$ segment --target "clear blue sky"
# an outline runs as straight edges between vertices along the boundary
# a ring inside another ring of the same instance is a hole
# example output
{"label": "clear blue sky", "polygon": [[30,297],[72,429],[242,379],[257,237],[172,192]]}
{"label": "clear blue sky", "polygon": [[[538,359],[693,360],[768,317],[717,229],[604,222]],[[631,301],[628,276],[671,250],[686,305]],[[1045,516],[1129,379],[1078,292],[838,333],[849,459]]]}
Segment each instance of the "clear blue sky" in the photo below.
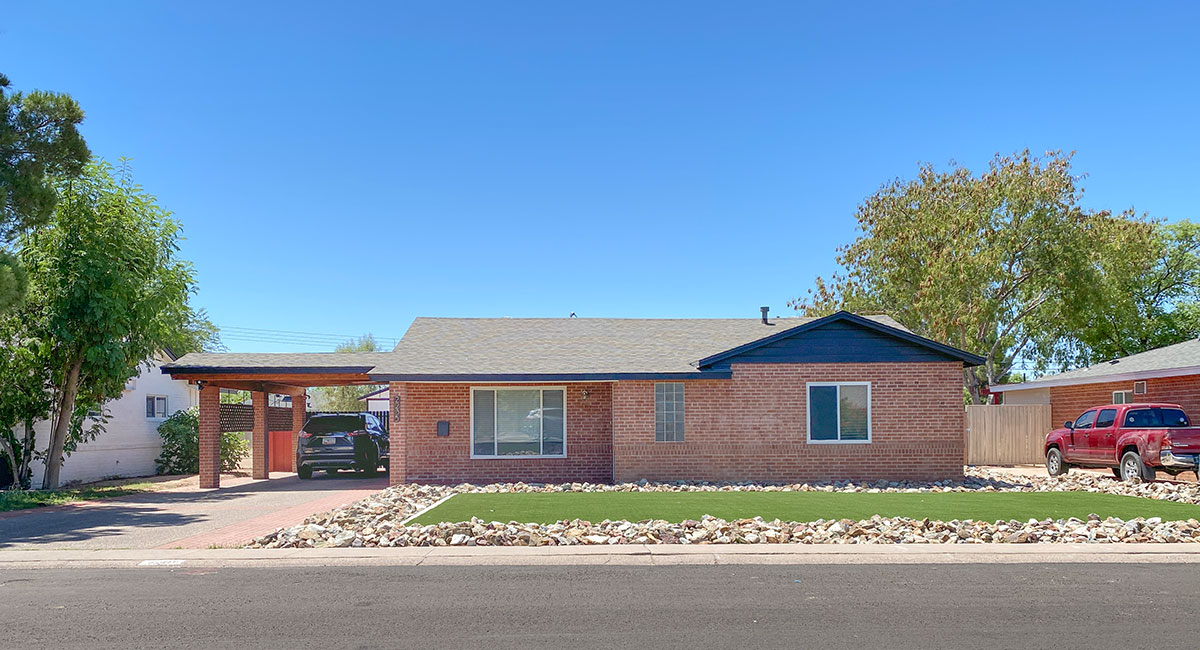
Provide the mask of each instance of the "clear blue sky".
{"label": "clear blue sky", "polygon": [[[17,87],[69,91],[87,111],[84,134],[97,156],[133,158],[136,178],[185,224],[183,255],[194,262],[200,286],[196,301],[221,326],[399,338],[414,316],[505,316],[754,317],[760,304],[779,312],[833,266],[835,248],[855,236],[855,205],[891,177],[913,175],[919,160],[981,167],[996,151],[1075,149],[1077,171],[1088,172],[1086,205],[1114,209],[1135,208],[1169,220],[1197,217],[1200,12],[1190,3],[843,3],[565,2],[283,3],[113,2],[8,2],[0,19],[0,68]],[[320,350],[297,342],[276,344],[226,338],[232,351]]]}

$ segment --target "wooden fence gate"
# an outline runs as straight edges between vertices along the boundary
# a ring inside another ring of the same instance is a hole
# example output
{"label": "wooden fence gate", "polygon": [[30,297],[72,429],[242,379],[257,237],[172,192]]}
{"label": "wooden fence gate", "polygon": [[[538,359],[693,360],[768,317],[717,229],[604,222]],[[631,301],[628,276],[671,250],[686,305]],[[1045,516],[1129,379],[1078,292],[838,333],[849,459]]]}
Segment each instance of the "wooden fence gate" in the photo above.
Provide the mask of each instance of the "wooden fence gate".
{"label": "wooden fence gate", "polygon": [[1044,461],[1042,450],[1046,435],[1051,429],[1051,405],[971,405],[966,407],[966,463],[970,465],[997,465],[1038,464]]}

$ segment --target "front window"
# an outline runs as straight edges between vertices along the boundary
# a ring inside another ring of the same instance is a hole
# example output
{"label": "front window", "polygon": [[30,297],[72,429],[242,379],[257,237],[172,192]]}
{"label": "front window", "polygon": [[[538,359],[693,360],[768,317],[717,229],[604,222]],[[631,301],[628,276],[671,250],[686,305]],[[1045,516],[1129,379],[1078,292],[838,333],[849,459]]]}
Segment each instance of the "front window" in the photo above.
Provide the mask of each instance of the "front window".
{"label": "front window", "polygon": [[684,383],[655,383],[655,442],[684,442]]}
{"label": "front window", "polygon": [[561,388],[472,388],[471,421],[472,457],[565,457],[565,419],[564,414],[565,390]]}
{"label": "front window", "polygon": [[849,383],[807,383],[808,397],[808,443],[869,443],[871,437],[870,414],[870,384],[863,382]]}
{"label": "front window", "polygon": [[1078,430],[1083,429],[1091,429],[1094,423],[1097,413],[1095,410],[1084,412],[1075,422],[1073,428]]}
{"label": "front window", "polygon": [[167,417],[167,396],[148,395],[146,398],[146,417],[152,419],[163,418]]}

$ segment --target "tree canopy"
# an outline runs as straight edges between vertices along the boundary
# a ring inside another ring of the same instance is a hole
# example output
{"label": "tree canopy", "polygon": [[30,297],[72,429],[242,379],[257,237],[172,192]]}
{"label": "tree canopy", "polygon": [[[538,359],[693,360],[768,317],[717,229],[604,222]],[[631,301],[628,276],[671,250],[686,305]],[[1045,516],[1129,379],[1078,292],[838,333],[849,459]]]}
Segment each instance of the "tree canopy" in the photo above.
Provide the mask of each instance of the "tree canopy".
{"label": "tree canopy", "polygon": [[55,183],[60,177],[78,175],[91,155],[77,128],[84,118],[83,111],[69,95],[36,90],[28,93],[10,91],[10,80],[0,73],[0,314],[9,309],[25,294],[28,280],[15,255],[7,247],[14,237],[47,221],[52,214],[57,198]]}
{"label": "tree canopy", "polygon": [[18,238],[20,259],[29,274],[29,293],[23,304],[5,317],[22,340],[38,342],[38,361],[48,372],[53,430],[46,454],[46,476],[43,487],[56,487],[63,455],[79,442],[97,434],[97,430],[82,428],[87,411],[121,395],[127,381],[138,374],[142,365],[160,349],[187,350],[208,339],[213,328],[188,304],[195,284],[191,265],[177,257],[180,225],[131,179],[128,166],[117,170],[103,162],[89,164],[78,178],[60,180],[59,199],[50,221]]}
{"label": "tree canopy", "polygon": [[[1036,369],[1071,366],[1100,354],[1100,344],[1128,349],[1159,344],[1175,335],[1148,336],[1153,325],[1142,323],[1143,342],[1131,338],[1133,315],[1108,330],[1092,328],[1100,300],[1122,298],[1115,306],[1122,309],[1133,301],[1156,304],[1162,320],[1186,322],[1187,308],[1177,309],[1172,302],[1186,296],[1188,257],[1175,243],[1189,239],[1186,225],[1177,237],[1165,236],[1160,225],[1130,210],[1119,214],[1080,206],[1082,177],[1072,172],[1072,155],[1049,151],[1043,158],[1025,151],[1009,156],[997,155],[980,175],[952,162],[944,171],[925,163],[914,180],[895,179],[861,202],[856,214],[860,233],[854,241],[838,250],[839,271],[828,279],[818,277],[808,295],[790,304],[809,315],[820,315],[842,308],[859,312],[887,312],[916,333],[986,357],[985,367],[964,373],[964,382],[975,402],[981,399],[981,386],[1004,380],[1019,359],[1030,361]],[[1131,283],[1148,283],[1144,295],[1129,291]]]}
{"label": "tree canopy", "polygon": [[[367,404],[358,398],[381,387],[377,385],[366,386],[343,386],[321,387],[313,390],[314,405],[312,410],[350,412],[365,411]],[[374,352],[382,350],[370,333],[359,338],[343,343],[335,348],[335,352],[345,353],[350,352]]]}

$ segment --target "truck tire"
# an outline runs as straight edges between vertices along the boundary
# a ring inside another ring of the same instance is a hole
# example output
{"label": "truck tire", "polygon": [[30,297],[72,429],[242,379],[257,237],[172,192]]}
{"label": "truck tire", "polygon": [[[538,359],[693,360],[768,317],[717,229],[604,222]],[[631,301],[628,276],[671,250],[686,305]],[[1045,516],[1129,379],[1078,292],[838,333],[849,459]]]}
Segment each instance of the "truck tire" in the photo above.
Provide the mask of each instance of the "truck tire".
{"label": "truck tire", "polygon": [[1155,477],[1155,473],[1143,463],[1138,453],[1134,451],[1129,451],[1122,456],[1120,468],[1120,476],[1123,481],[1135,483],[1152,481]]}
{"label": "truck tire", "polygon": [[304,465],[300,465],[297,470],[298,478],[302,480],[307,480],[312,478],[313,471],[311,466]]}
{"label": "truck tire", "polygon": [[1046,467],[1050,476],[1058,476],[1066,474],[1069,469],[1063,458],[1061,451],[1057,447],[1053,447],[1046,452]]}

